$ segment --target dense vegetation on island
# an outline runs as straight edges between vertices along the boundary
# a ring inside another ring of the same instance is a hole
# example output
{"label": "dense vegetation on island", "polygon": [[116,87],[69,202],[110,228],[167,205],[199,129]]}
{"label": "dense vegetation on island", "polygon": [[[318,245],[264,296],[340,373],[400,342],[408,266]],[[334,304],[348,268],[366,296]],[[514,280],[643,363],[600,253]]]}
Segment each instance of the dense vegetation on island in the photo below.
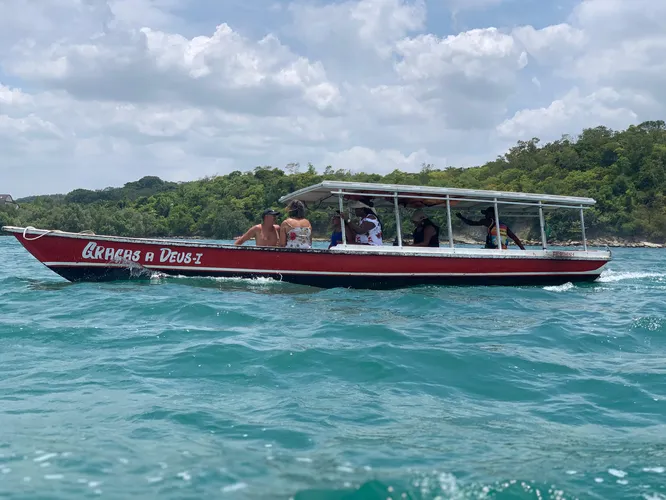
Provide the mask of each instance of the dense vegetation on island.
{"label": "dense vegetation on island", "polygon": [[[277,201],[282,195],[326,179],[531,192],[594,197],[597,201],[596,207],[586,212],[587,236],[663,242],[666,238],[666,124],[662,121],[650,121],[618,132],[602,127],[586,129],[577,138],[567,137],[541,146],[537,138],[519,142],[504,155],[479,167],[438,169],[425,164],[419,173],[392,172],[386,175],[355,173],[329,166],[319,173],[311,164],[301,171],[299,164],[290,164],[284,169],[266,167],[183,183],[166,182],[157,177],[145,177],[122,187],[97,190],[77,189],[65,195],[38,196],[18,200],[20,208],[0,207],[0,223],[72,231],[92,230],[97,233],[133,236],[182,236],[227,239],[240,235],[251,225],[259,222],[260,213],[267,207],[280,208]],[[563,211],[548,217],[548,236],[553,241],[580,238],[580,225],[576,211]],[[307,213],[318,236],[330,234],[329,220],[332,212],[313,208]],[[518,235],[527,239],[538,239],[538,220],[510,221]],[[392,213],[383,216],[386,240],[396,236]],[[411,234],[411,224],[404,220],[404,234]],[[444,210],[435,217],[445,226]],[[454,227],[465,232],[459,221],[454,217]]]}

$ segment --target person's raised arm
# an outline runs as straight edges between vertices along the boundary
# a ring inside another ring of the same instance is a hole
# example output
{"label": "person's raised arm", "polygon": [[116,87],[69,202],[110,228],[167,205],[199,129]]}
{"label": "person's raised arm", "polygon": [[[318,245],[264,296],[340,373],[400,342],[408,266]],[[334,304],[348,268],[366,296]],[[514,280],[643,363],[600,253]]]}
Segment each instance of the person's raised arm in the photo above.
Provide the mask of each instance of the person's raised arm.
{"label": "person's raised arm", "polygon": [[351,219],[347,219],[346,214],[341,214],[344,218],[345,222],[345,226],[350,228],[355,234],[365,234],[375,227],[373,223],[367,221],[360,225],[357,224],[351,221]]}
{"label": "person's raised arm", "polygon": [[525,248],[522,243],[516,235],[507,227],[507,234],[516,244],[521,250],[525,250]]}
{"label": "person's raised arm", "polygon": [[253,226],[242,236],[236,239],[235,243],[234,244],[238,246],[242,245],[247,241],[254,237],[256,233],[259,226]]}
{"label": "person's raised arm", "polygon": [[482,219],[478,221],[474,221],[467,218],[462,215],[461,213],[457,212],[456,215],[461,220],[468,225],[473,226],[480,226],[484,225],[485,219]]}

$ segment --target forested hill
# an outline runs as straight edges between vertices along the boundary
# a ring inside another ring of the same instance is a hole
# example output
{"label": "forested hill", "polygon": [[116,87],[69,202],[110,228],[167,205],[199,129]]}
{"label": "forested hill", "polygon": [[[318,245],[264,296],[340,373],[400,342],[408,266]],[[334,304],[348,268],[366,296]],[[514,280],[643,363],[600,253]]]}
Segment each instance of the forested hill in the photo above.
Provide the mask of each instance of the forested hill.
{"label": "forested hill", "polygon": [[[662,121],[651,121],[618,132],[602,127],[584,130],[577,138],[567,137],[541,146],[537,138],[519,143],[504,155],[480,167],[438,169],[425,164],[420,173],[413,174],[395,171],[386,175],[355,173],[329,166],[319,172],[311,165],[303,169],[293,164],[285,169],[266,167],[183,183],[166,182],[156,177],[146,177],[121,187],[94,191],[78,189],[66,195],[40,196],[18,200],[20,209],[7,206],[0,208],[0,223],[72,231],[92,230],[99,234],[111,234],[131,236],[195,236],[227,239],[242,234],[250,225],[258,222],[260,214],[267,207],[280,208],[276,200],[284,194],[327,179],[531,192],[594,197],[598,202],[595,208],[586,213],[586,224],[589,237],[614,237],[626,240],[647,240],[660,243],[666,241],[666,124]],[[549,236],[553,241],[580,237],[576,213],[568,213],[569,220],[560,216],[548,220]],[[321,210],[307,213],[319,236],[329,234],[329,213]],[[537,239],[538,229],[532,220],[524,223],[514,222],[522,237]],[[383,216],[387,238],[393,238],[395,229],[391,216]],[[407,235],[411,232],[410,224],[405,220]]]}

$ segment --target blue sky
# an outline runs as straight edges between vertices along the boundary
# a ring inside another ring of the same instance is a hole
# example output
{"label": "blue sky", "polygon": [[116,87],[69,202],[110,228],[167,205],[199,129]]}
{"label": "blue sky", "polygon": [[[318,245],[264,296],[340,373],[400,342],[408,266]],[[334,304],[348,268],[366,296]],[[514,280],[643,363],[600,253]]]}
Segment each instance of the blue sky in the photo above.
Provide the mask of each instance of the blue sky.
{"label": "blue sky", "polygon": [[0,143],[4,157],[0,169],[14,196],[119,185],[149,174],[172,180],[187,180],[265,165],[283,166],[290,162],[365,171],[418,170],[423,161],[441,167],[478,165],[503,153],[517,141],[538,137],[544,142],[599,125],[620,128],[649,119],[664,119],[666,92],[666,3],[649,0],[368,0],[294,2],[269,0],[212,2],[201,0],[6,0],[5,14],[0,20]]}

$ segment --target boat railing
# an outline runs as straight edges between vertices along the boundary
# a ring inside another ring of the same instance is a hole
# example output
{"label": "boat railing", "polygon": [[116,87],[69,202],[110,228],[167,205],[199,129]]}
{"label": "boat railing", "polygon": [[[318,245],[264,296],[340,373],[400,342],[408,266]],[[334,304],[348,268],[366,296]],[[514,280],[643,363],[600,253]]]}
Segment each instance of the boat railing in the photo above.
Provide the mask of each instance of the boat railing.
{"label": "boat railing", "polygon": [[[591,208],[582,204],[551,203],[542,201],[534,202],[507,200],[499,200],[496,196],[492,199],[477,197],[472,197],[451,195],[439,196],[435,194],[426,196],[395,192],[391,195],[369,191],[354,190],[350,191],[340,189],[331,191],[331,195],[338,195],[340,212],[344,212],[344,196],[351,196],[374,198],[393,198],[396,223],[398,246],[402,247],[402,235],[399,205],[399,199],[423,200],[441,200],[446,206],[448,239],[450,248],[455,248],[453,233],[451,210],[452,202],[492,203],[496,221],[500,221],[499,212],[499,205],[537,207],[540,227],[542,249],[547,250],[548,246],[545,225],[544,209],[550,208],[555,209],[573,209],[579,211],[582,234],[583,251],[588,252],[588,247],[585,224],[584,210]],[[346,245],[345,221],[341,220],[343,245]],[[498,250],[502,250],[500,235],[496,238]],[[520,216],[529,216],[521,213]],[[440,206],[435,204],[432,208]]]}

